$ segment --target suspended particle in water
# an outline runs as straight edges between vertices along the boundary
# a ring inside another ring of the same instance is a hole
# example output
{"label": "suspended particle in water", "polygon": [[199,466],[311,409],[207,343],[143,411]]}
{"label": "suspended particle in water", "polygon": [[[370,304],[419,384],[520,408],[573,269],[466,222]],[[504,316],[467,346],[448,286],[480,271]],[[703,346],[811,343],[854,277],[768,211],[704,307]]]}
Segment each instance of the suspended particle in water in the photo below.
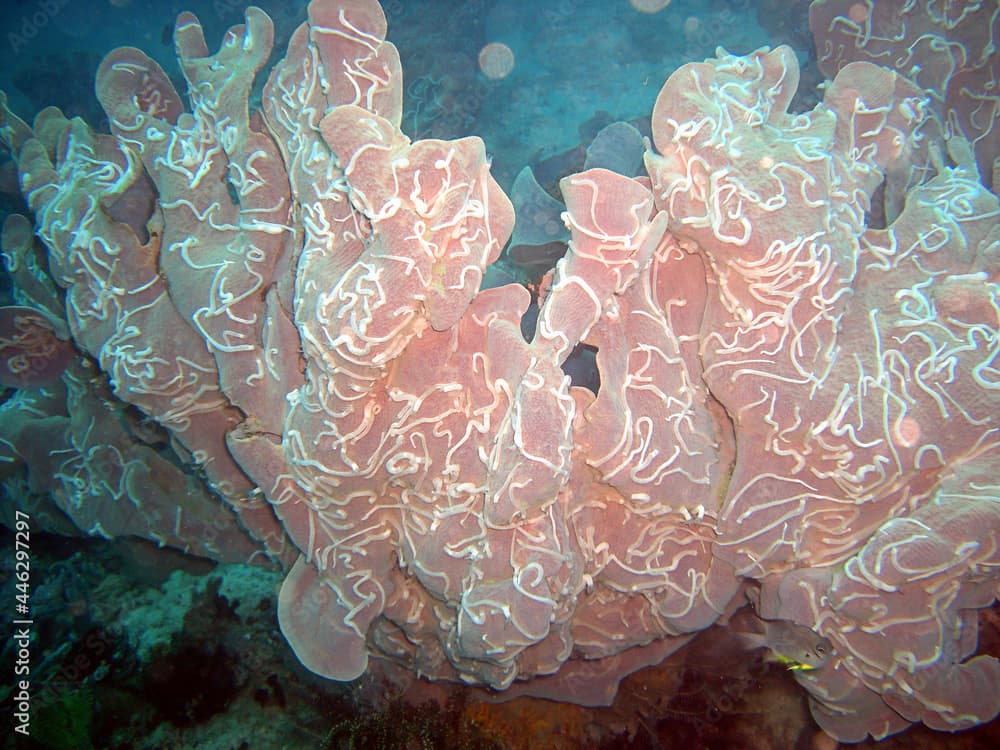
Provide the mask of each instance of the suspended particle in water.
{"label": "suspended particle in water", "polygon": [[478,58],[479,66],[484,75],[493,80],[503,79],[510,74],[514,67],[515,59],[513,51],[505,44],[498,42],[491,42],[484,46],[480,51]]}

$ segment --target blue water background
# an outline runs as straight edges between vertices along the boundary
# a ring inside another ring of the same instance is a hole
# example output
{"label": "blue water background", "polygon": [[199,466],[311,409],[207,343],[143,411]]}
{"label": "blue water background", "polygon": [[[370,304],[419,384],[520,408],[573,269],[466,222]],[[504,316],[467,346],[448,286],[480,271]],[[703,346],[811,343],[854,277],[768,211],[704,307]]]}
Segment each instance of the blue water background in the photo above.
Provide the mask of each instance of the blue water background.
{"label": "blue water background", "polygon": [[[387,0],[388,36],[400,49],[406,86],[404,130],[412,137],[483,136],[500,183],[507,189],[520,168],[586,144],[601,126],[617,119],[646,123],[657,93],[668,75],[684,62],[713,56],[719,47],[741,55],[764,45],[793,42],[805,66],[810,58],[804,3],[788,3],[799,10],[778,17],[756,0],[676,0],[656,14],[640,13],[626,0],[435,1]],[[0,88],[8,92],[14,110],[29,120],[42,107],[51,104],[107,130],[93,91],[93,77],[101,57],[116,46],[137,46],[159,62],[183,91],[172,43],[172,27],[180,11],[193,11],[203,23],[210,50],[215,51],[226,28],[243,21],[243,0],[34,0],[27,2],[0,2],[0,44],[6,51],[0,73]],[[255,3],[269,14],[277,27],[274,60],[281,56],[292,31],[306,19],[304,1],[262,0]],[[490,41],[507,44],[516,56],[513,71],[503,80],[490,80],[479,70],[478,53]],[[765,18],[771,31],[763,29],[759,17]]]}

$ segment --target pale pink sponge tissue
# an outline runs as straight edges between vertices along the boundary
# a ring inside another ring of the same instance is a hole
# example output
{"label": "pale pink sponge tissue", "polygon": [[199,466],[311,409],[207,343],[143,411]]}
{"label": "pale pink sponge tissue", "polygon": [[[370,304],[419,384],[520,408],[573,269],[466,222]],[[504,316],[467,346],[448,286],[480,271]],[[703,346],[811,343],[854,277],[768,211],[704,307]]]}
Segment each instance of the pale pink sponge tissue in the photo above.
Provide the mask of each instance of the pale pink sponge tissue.
{"label": "pale pink sponge tissue", "polygon": [[[79,472],[50,471],[59,507],[85,532],[140,535],[223,560],[265,555],[289,570],[278,600],[280,627],[300,660],[319,675],[345,681],[364,675],[371,657],[389,659],[425,677],[591,704],[610,703],[622,676],[661,659],[741,605],[745,586],[759,587],[759,615],[801,624],[828,638],[837,651],[820,669],[795,672],[821,728],[842,742],[883,737],[917,722],[951,732],[989,721],[1000,711],[1000,663],[977,652],[977,612],[997,599],[1000,574],[1000,203],[979,178],[987,146],[964,141],[936,115],[941,103],[901,74],[860,60],[843,65],[813,111],[788,113],[799,80],[796,56],[787,46],[684,65],[667,80],[654,107],[645,178],[592,169],[561,180],[570,247],[555,267],[530,341],[520,331],[531,295],[519,285],[480,289],[514,229],[514,207],[492,176],[481,139],[414,141],[402,133],[402,70],[376,0],[314,0],[282,59],[269,71],[259,112],[247,102],[274,43],[271,20],[253,7],[210,56],[197,18],[181,15],[175,45],[189,88],[189,111],[161,67],[137,49],[115,49],[101,66],[96,87],[113,132],[104,136],[50,108],[27,127],[2,105],[0,135],[14,155],[54,282],[65,289],[65,310],[46,275],[11,272],[43,329],[65,325],[80,354],[70,359],[59,336],[63,389],[7,402],[2,432],[5,462],[31,450],[31,425],[61,425],[91,400],[118,398],[141,411],[194,471],[150,464],[165,487],[191,481],[184,518],[167,490],[136,507],[88,505]],[[114,449],[90,475],[96,484],[136,471],[152,436],[114,424],[102,428]],[[598,392],[572,385],[561,367],[579,343],[597,349]],[[64,451],[77,464],[93,453],[83,434]],[[25,247],[23,218],[5,232]],[[92,376],[100,369],[109,379],[100,394]],[[217,528],[206,528],[215,493]]]}

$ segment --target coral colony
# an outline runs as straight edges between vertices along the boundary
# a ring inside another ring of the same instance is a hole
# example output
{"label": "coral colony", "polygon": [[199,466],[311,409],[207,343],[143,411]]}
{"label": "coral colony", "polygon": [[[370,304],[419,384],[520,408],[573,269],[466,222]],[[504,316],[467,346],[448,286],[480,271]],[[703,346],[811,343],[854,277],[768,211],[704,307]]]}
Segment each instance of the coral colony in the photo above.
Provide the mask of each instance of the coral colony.
{"label": "coral colony", "polygon": [[[997,97],[968,95],[970,79],[997,81],[997,55],[973,57],[971,40],[950,70],[928,64],[914,80],[866,61],[860,35],[889,40],[867,3],[814,2],[812,21],[829,83],[814,110],[789,115],[799,64],[787,46],[684,65],[666,80],[652,113],[652,137],[642,178],[594,168],[561,180],[570,247],[545,283],[533,335],[520,332],[532,295],[516,283],[487,289],[483,277],[511,236],[515,210],[492,176],[481,139],[410,141],[401,130],[402,71],[376,0],[314,0],[282,59],[268,72],[259,111],[249,106],[251,87],[272,51],[273,23],[253,7],[210,56],[197,18],[182,14],[174,34],[190,107],[157,64],[136,48],[117,48],[102,63],[95,85],[113,132],[104,135],[50,107],[27,126],[3,106],[1,137],[13,154],[35,223],[12,215],[2,238],[20,307],[2,317],[5,383],[23,386],[1,407],[5,473],[33,455],[28,476],[81,531],[109,537],[132,534],[218,560],[270,559],[288,570],[278,602],[281,630],[304,665],[331,680],[357,679],[377,654],[426,677],[594,705],[610,702],[622,677],[660,660],[742,604],[753,588],[761,617],[806,627],[833,647],[817,668],[794,671],[821,728],[840,741],[886,736],[917,722],[949,732],[989,721],[1000,711],[1000,663],[977,652],[978,610],[993,605],[1000,578],[1000,202],[987,188],[997,149]],[[573,387],[561,366],[581,342],[596,350],[598,388]],[[48,263],[36,263],[33,234],[42,240]],[[913,28],[937,28],[911,7]],[[954,54],[954,46],[928,46],[927,55]]]}

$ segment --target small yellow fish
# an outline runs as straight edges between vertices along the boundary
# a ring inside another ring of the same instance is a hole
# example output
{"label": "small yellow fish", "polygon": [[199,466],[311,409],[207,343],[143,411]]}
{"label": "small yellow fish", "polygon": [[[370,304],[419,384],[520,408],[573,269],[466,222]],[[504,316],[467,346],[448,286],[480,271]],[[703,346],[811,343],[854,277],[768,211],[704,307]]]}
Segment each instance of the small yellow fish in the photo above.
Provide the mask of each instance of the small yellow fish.
{"label": "small yellow fish", "polygon": [[808,671],[822,667],[827,661],[833,650],[831,642],[811,629],[793,622],[784,620],[764,620],[757,618],[764,628],[764,633],[738,633],[739,638],[747,649],[768,648],[772,653],[776,661],[786,665],[789,670]]}

